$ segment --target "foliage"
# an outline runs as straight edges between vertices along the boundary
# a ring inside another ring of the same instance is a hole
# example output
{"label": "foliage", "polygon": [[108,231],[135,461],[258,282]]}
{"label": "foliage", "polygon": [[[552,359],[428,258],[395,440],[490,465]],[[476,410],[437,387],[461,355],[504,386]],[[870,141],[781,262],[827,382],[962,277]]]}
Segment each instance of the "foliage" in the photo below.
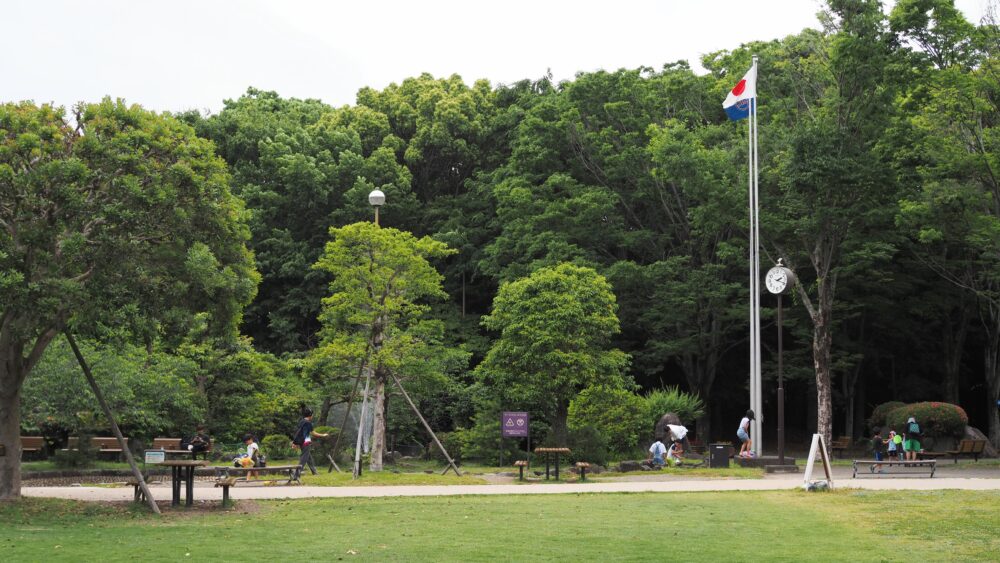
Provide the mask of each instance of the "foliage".
{"label": "foliage", "polygon": [[645,397],[645,410],[644,431],[651,431],[662,416],[667,413],[675,413],[686,426],[704,414],[705,407],[703,401],[695,394],[682,391],[677,387],[668,387],[649,392]]}
{"label": "foliage", "polygon": [[[436,434],[438,439],[445,448],[450,456],[456,463],[464,459],[463,444],[464,440],[461,431],[453,432],[437,432]],[[429,439],[425,449],[427,458],[441,462],[446,462],[445,457],[433,439]]]}
{"label": "foliage", "polygon": [[260,443],[262,452],[266,455],[268,460],[285,459],[296,457],[295,451],[291,446],[291,439],[286,434],[270,434],[263,438]]}
{"label": "foliage", "polygon": [[965,429],[968,424],[968,416],[962,408],[956,405],[940,402],[922,402],[903,406],[888,412],[886,419],[887,426],[895,427],[898,433],[905,433],[907,418],[914,417],[920,427],[922,436],[933,437],[952,437],[959,438],[964,436]]}
{"label": "foliage", "polygon": [[568,446],[571,450],[569,461],[583,461],[603,466],[607,465],[608,455],[608,440],[602,432],[594,426],[586,425],[570,429],[568,440]]}
{"label": "foliage", "polygon": [[625,453],[634,449],[648,430],[645,412],[646,404],[642,397],[626,389],[603,386],[595,386],[582,390],[570,403],[568,414],[568,423],[570,430],[591,426],[602,436],[607,448],[615,453]]}
{"label": "foliage", "polygon": [[97,456],[97,451],[90,440],[95,436],[96,419],[93,412],[82,411],[75,414],[76,423],[70,428],[77,439],[77,447],[73,449],[68,449],[68,443],[66,449],[56,449],[52,460],[57,468],[64,468],[75,469],[88,467],[93,464]]}
{"label": "foliage", "polygon": [[887,432],[886,427],[888,415],[895,410],[906,405],[906,403],[899,401],[888,401],[890,402],[883,403],[875,407],[869,419],[869,428],[873,429],[876,427],[882,428],[884,436]]}
{"label": "foliage", "polygon": [[318,426],[314,428],[314,432],[321,434],[327,434],[327,437],[317,437],[313,438],[313,442],[311,448],[311,454],[316,462],[322,464],[327,462],[327,455],[332,455],[333,451],[333,446],[337,437],[338,429],[330,426]]}
{"label": "foliage", "polygon": [[552,422],[557,443],[565,440],[569,402],[584,388],[598,384],[621,385],[629,357],[619,350],[609,349],[610,339],[620,328],[615,312],[615,298],[607,281],[594,270],[568,264],[562,264],[556,267],[537,270],[528,277],[502,285],[494,302],[493,312],[482,320],[484,326],[501,334],[477,369],[479,379],[515,404],[533,405]]}
{"label": "foliage", "polygon": [[[150,354],[142,348],[126,345],[118,349],[98,346],[89,340],[77,342],[125,437],[148,441],[157,436],[178,436],[191,433],[205,415],[205,397],[197,392],[193,381],[199,367],[189,360],[159,351]],[[49,347],[31,379],[27,379],[21,398],[28,407],[23,414],[22,423],[26,430],[46,426],[70,430],[78,426],[78,413],[84,411],[100,413],[100,407],[72,351],[64,339],[60,339]],[[110,436],[110,425],[102,414],[93,421],[93,431]]]}

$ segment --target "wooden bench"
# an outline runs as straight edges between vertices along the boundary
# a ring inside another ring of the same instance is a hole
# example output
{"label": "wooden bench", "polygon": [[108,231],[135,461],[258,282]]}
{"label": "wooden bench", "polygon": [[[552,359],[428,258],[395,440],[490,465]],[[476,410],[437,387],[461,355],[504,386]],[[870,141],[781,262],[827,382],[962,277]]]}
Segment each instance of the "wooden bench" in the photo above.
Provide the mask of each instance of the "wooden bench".
{"label": "wooden bench", "polygon": [[[852,478],[857,478],[859,466],[863,467],[868,466],[870,470],[877,466],[886,466],[891,467],[896,466],[923,469],[929,468],[929,477],[933,478],[936,467],[936,459],[929,459],[925,460],[908,461],[890,460],[885,460],[881,461],[873,460],[853,460],[853,473]],[[922,473],[923,471],[907,472],[907,474],[911,474]]]}
{"label": "wooden bench", "polygon": [[[123,452],[116,437],[92,437],[90,443],[92,448],[96,449],[98,454],[103,453],[108,453],[115,454],[118,459]],[[79,449],[79,437],[69,437],[67,447],[62,451],[75,450]],[[124,438],[125,446],[127,449],[129,438]]]}
{"label": "wooden bench", "polygon": [[839,451],[841,458],[846,450],[850,448],[851,442],[850,437],[846,437],[842,436],[835,439],[831,441],[830,445],[830,449],[834,457],[838,457],[838,453]]}
{"label": "wooden bench", "polygon": [[42,453],[45,444],[44,437],[36,436],[21,436],[20,438],[22,455],[25,453]]}
{"label": "wooden bench", "polygon": [[180,450],[182,438],[154,438],[151,449],[170,450]]}
{"label": "wooden bench", "polygon": [[586,470],[590,468],[590,464],[586,462],[576,462],[575,467],[579,470],[580,474],[580,480],[585,482],[586,478]]}
{"label": "wooden bench", "polygon": [[918,460],[923,460],[938,459],[948,455],[950,455],[944,452],[920,451],[915,453]]}
{"label": "wooden bench", "polygon": [[986,440],[968,439],[963,439],[956,450],[951,450],[945,453],[953,456],[954,462],[957,465],[958,455],[972,455],[977,463],[978,461],[978,457],[984,453],[986,444]]}
{"label": "wooden bench", "polygon": [[214,466],[210,469],[213,469],[217,480],[233,477],[239,481],[246,482],[248,473],[252,472],[259,476],[276,476],[276,478],[266,479],[258,479],[261,481],[284,481],[288,484],[295,483],[301,484],[300,475],[301,475],[302,465],[287,465],[283,466],[273,466],[240,468],[229,466]]}
{"label": "wooden bench", "polygon": [[236,485],[237,478],[235,477],[224,477],[216,479],[215,488],[223,487],[223,500],[222,504],[224,508],[230,506],[229,487]]}
{"label": "wooden bench", "polygon": [[514,466],[519,468],[519,480],[524,482],[524,470],[528,465],[529,462],[526,460],[517,460],[514,462]]}

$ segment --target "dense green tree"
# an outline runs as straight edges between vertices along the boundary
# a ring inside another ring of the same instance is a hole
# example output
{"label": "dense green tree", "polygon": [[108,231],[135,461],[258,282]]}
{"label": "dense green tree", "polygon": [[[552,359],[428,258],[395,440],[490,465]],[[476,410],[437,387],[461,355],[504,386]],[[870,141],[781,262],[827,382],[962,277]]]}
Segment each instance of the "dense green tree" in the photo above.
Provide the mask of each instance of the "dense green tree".
{"label": "dense green tree", "polygon": [[157,333],[182,335],[194,312],[206,310],[212,332],[230,340],[235,336],[243,306],[253,298],[258,278],[245,243],[249,236],[242,203],[230,194],[225,164],[215,155],[212,143],[196,137],[192,128],[177,120],[105,98],[101,104],[79,105],[70,121],[60,109],[26,103],[0,105],[0,442],[8,454],[0,457],[0,500],[20,496],[20,395],[23,384],[55,337],[68,328],[85,333],[101,332],[106,327],[136,335],[149,343]]}
{"label": "dense green tree", "polygon": [[332,274],[328,297],[323,298],[322,324],[323,347],[317,353],[338,357],[347,364],[370,370],[374,400],[374,437],[372,442],[371,471],[382,471],[385,448],[387,385],[392,385],[392,376],[421,383],[436,379],[442,386],[445,374],[464,368],[468,354],[442,345],[443,323],[429,316],[430,302],[448,297],[441,288],[441,276],[428,261],[454,252],[445,245],[428,237],[417,238],[409,233],[368,223],[357,223],[329,230],[332,237],[316,266]]}
{"label": "dense green tree", "polygon": [[569,264],[538,269],[528,277],[503,284],[494,301],[493,311],[483,319],[483,326],[500,334],[483,362],[477,367],[477,374],[485,384],[517,405],[531,405],[551,421],[553,441],[557,444],[566,445],[568,411],[571,400],[584,388],[596,385],[619,387],[623,385],[628,356],[619,350],[609,348],[610,340],[619,330],[615,298],[607,281],[594,270]]}

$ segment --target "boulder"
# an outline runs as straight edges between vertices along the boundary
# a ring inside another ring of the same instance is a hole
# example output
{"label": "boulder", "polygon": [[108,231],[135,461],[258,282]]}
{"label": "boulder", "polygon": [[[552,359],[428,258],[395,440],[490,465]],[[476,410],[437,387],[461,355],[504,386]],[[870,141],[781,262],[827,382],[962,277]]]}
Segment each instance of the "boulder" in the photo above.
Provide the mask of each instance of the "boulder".
{"label": "boulder", "polygon": [[626,472],[639,471],[650,470],[642,461],[621,461],[618,468],[618,472]]}
{"label": "boulder", "polygon": [[993,446],[988,437],[982,432],[976,428],[970,426],[966,426],[963,438],[964,439],[986,440],[985,448],[982,457],[988,457],[993,458],[998,457],[997,449]]}
{"label": "boulder", "polygon": [[662,416],[656,424],[654,434],[657,439],[663,439],[666,435],[666,425],[684,425],[676,414],[668,412]]}

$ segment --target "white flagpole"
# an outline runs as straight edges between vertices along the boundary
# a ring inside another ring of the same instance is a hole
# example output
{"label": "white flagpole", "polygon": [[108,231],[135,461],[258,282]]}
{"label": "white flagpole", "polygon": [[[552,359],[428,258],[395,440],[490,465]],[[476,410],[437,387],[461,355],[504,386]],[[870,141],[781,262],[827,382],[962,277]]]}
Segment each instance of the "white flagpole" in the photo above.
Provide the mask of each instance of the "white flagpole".
{"label": "white flagpole", "polygon": [[[748,119],[748,191],[749,213],[749,265],[750,323],[750,336],[749,343],[750,347],[749,362],[749,391],[750,395],[749,408],[756,412],[756,384],[755,371],[757,348],[757,334],[755,318],[756,275],[754,265],[756,261],[756,232],[754,228],[756,217],[756,203],[754,197],[754,125],[752,107]],[[752,422],[749,429],[754,443],[758,438],[755,422]],[[750,100],[752,105],[754,100]]]}
{"label": "white flagpole", "polygon": [[[762,442],[762,426],[763,419],[761,363],[760,328],[760,269],[759,252],[760,248],[759,221],[759,186],[758,141],[757,96],[755,91],[751,109],[751,116],[753,123],[753,191],[754,214],[753,229],[754,248],[753,277],[755,284],[753,293],[754,329],[756,335],[754,361],[754,376],[756,380],[754,387],[756,393],[755,400],[754,443],[754,451],[759,455],[763,453]],[[758,78],[757,59],[756,55],[753,58],[754,74]]]}

